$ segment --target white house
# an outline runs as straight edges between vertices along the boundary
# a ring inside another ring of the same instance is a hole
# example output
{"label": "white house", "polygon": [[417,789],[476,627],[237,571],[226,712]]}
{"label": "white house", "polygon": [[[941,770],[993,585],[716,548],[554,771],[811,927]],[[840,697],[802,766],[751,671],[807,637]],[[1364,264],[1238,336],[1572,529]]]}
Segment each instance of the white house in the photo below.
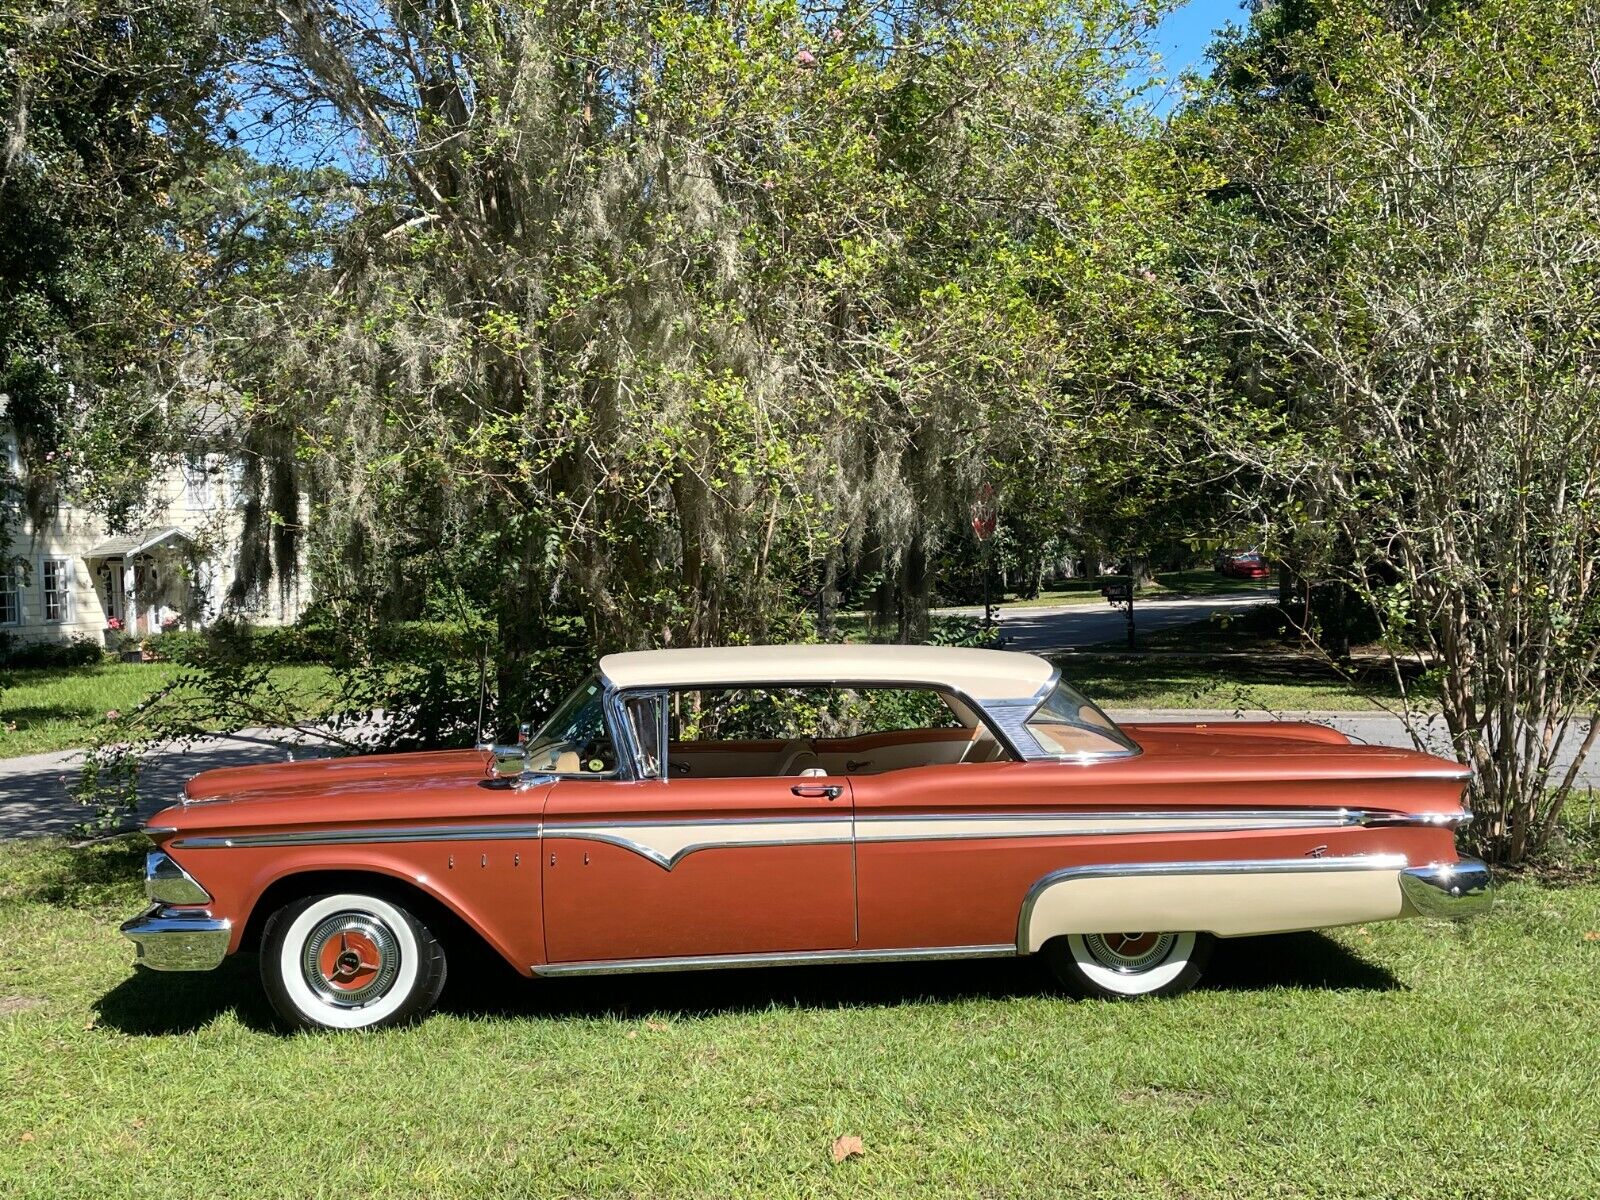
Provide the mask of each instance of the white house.
{"label": "white house", "polygon": [[[220,613],[237,575],[242,525],[238,472],[225,455],[195,455],[160,481],[145,510],[153,516],[133,532],[112,533],[99,516],[60,500],[42,520],[21,511],[13,513],[10,542],[0,562],[10,562],[10,569],[0,569],[0,631],[21,641],[66,640],[75,635],[98,640],[114,632],[137,637],[167,628],[197,628]],[[266,589],[269,595],[251,596],[235,610],[261,623],[291,623],[309,600],[308,587],[297,577]],[[23,468],[12,436],[0,429],[0,450],[6,454],[12,480],[21,478]]]}

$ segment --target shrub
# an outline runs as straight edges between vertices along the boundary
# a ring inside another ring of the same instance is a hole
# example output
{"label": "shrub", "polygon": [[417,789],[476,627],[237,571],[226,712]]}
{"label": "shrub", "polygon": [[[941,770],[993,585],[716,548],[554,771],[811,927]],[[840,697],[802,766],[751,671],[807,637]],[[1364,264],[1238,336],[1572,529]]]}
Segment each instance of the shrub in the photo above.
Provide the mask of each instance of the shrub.
{"label": "shrub", "polygon": [[20,642],[9,639],[0,645],[0,662],[7,666],[21,668],[79,667],[100,663],[104,658],[104,647],[97,641],[81,635],[76,635],[66,642]]}
{"label": "shrub", "polygon": [[204,634],[196,631],[173,630],[148,636],[139,642],[143,649],[160,661],[171,661],[186,664],[193,663],[204,641]]}

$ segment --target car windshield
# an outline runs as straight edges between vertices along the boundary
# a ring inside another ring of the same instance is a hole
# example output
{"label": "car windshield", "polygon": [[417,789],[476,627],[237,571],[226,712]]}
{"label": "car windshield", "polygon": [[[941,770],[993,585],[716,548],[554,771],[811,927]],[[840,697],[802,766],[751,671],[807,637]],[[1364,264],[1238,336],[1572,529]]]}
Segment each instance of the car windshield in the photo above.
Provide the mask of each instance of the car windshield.
{"label": "car windshield", "polygon": [[1138,752],[1138,748],[1104,712],[1065,681],[1058,679],[1053,690],[1025,722],[1028,729],[1046,752],[1063,756],[1125,755]]}
{"label": "car windshield", "polygon": [[529,741],[526,750],[528,768],[534,771],[545,771],[563,774],[599,774],[614,770],[618,762],[604,718],[603,691],[598,675],[591,675],[574,689],[551,714]]}

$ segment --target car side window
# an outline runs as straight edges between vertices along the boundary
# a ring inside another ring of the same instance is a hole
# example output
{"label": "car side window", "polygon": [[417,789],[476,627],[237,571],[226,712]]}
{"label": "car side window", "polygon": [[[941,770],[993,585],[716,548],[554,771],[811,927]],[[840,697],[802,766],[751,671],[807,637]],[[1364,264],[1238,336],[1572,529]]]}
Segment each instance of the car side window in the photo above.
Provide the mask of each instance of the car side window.
{"label": "car side window", "polygon": [[772,777],[805,774],[871,774],[904,767],[986,761],[1006,754],[972,708],[933,688],[864,686],[675,689],[668,697],[669,760],[671,777]]}
{"label": "car side window", "polygon": [[966,724],[937,690],[916,688],[778,687],[727,689],[689,689],[672,692],[670,727],[673,741],[739,741],[850,737],[924,729],[959,729]]}

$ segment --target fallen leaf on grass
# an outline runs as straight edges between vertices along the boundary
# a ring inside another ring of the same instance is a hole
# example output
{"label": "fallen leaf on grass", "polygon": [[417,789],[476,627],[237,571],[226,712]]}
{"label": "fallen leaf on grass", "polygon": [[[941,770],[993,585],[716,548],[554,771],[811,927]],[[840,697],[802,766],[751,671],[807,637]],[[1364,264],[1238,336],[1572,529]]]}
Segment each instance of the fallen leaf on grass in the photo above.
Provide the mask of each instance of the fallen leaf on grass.
{"label": "fallen leaf on grass", "polygon": [[1600,941],[1600,931],[1591,930],[1584,933],[1583,940],[1587,942],[1595,942]]}
{"label": "fallen leaf on grass", "polygon": [[831,1147],[832,1158],[835,1163],[841,1163],[849,1158],[864,1155],[864,1144],[860,1136],[850,1135],[842,1135],[834,1140]]}
{"label": "fallen leaf on grass", "polygon": [[650,1020],[646,1020],[645,1025],[646,1029],[652,1032],[661,1032],[666,1031],[669,1027],[666,1023]]}
{"label": "fallen leaf on grass", "polygon": [[19,1142],[27,1143],[35,1141],[35,1135],[31,1132],[23,1132],[19,1138]]}

